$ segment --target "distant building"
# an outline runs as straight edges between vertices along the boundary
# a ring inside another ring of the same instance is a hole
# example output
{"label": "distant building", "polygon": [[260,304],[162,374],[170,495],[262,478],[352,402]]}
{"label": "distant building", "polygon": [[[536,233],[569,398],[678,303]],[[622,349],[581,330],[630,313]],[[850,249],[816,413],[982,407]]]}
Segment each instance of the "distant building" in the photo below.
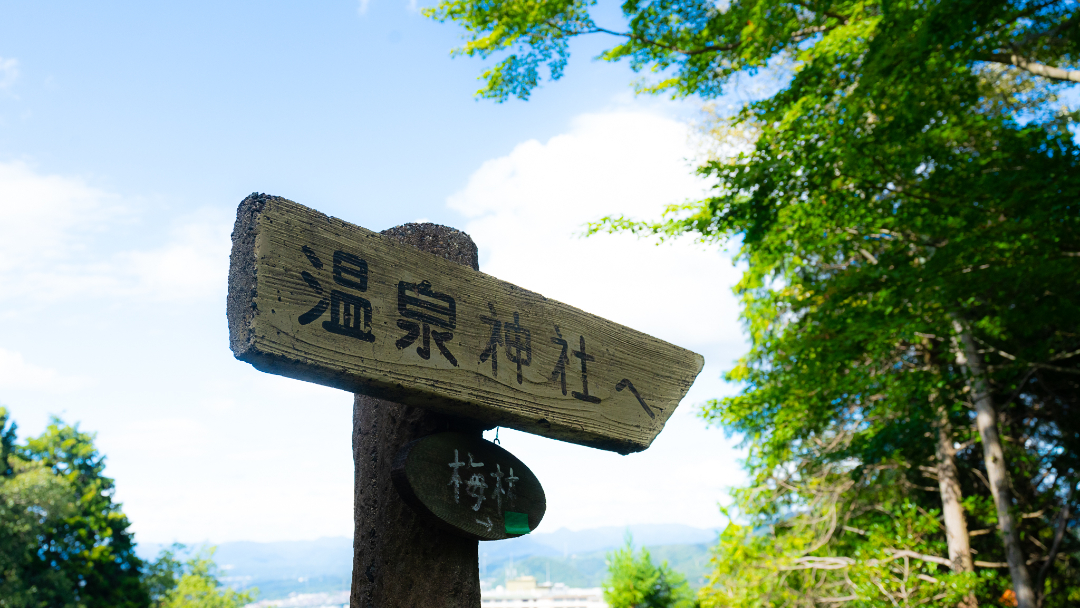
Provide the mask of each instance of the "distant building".
{"label": "distant building", "polygon": [[[481,606],[495,608],[607,608],[600,588],[571,588],[562,583],[538,583],[534,576],[522,576],[508,580],[506,586],[498,586],[493,589],[482,590]],[[245,606],[245,608],[349,608],[349,590],[340,592],[300,594],[292,593],[286,598],[259,601]]]}
{"label": "distant building", "polygon": [[522,576],[507,581],[506,586],[498,586],[490,590],[482,590],[481,606],[485,607],[498,608],[607,608],[600,588],[570,588],[562,583],[537,583],[536,578],[532,576]]}

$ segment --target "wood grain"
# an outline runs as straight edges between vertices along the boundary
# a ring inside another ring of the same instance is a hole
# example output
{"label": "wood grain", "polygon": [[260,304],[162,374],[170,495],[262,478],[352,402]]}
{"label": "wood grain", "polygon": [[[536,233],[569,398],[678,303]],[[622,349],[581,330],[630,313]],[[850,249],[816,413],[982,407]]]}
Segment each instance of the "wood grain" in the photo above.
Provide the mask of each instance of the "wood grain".
{"label": "wood grain", "polygon": [[346,222],[279,197],[252,195],[240,204],[233,233],[228,302],[230,344],[235,356],[260,370],[575,443],[625,453],[647,449],[703,367],[702,356]]}

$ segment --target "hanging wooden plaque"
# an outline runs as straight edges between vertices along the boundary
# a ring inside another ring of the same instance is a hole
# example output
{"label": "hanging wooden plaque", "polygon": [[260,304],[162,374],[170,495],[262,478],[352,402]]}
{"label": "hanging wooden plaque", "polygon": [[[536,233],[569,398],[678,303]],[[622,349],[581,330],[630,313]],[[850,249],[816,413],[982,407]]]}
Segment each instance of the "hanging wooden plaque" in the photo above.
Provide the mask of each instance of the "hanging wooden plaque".
{"label": "hanging wooden plaque", "polygon": [[538,479],[522,462],[505,449],[480,437],[451,432],[446,432],[425,437],[409,443],[400,450],[394,462],[392,477],[395,486],[402,498],[428,520],[438,526],[465,537],[480,540],[501,540],[527,534],[538,526],[546,510],[546,501],[543,489]]}

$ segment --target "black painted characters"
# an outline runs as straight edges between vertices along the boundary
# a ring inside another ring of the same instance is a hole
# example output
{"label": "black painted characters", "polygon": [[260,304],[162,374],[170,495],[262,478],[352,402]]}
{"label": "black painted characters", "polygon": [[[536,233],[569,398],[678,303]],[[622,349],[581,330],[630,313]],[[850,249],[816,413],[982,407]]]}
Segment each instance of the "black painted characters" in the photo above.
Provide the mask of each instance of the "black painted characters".
{"label": "black painted characters", "polygon": [[400,315],[407,318],[397,320],[397,327],[409,332],[394,343],[399,350],[409,346],[422,337],[421,345],[415,348],[420,357],[426,360],[431,356],[430,343],[433,339],[438,350],[444,358],[454,366],[458,367],[458,361],[446,345],[453,337],[452,331],[433,331],[432,326],[447,330],[454,330],[456,326],[456,303],[454,298],[447,294],[433,291],[430,282],[425,280],[418,284],[400,281],[398,285],[398,310]]}
{"label": "black painted characters", "polygon": [[632,383],[629,379],[623,379],[616,384],[616,390],[621,392],[623,390],[628,388],[629,390],[637,400],[640,405],[651,419],[656,417],[652,410],[646,403]]}
{"label": "black painted characters", "polygon": [[493,378],[498,376],[498,347],[502,345],[507,359],[516,366],[516,376],[518,384],[523,384],[523,378],[522,367],[531,365],[532,355],[531,332],[520,324],[519,312],[513,312],[513,321],[505,323],[499,319],[493,304],[487,303],[492,316],[479,316],[482,322],[491,326],[491,333],[486,347],[481,353],[479,362],[483,363],[490,360]]}
{"label": "black painted characters", "polygon": [[[579,350],[571,351],[572,355],[580,360],[580,368],[582,387],[582,391],[571,391],[571,395],[576,399],[590,403],[600,403],[601,399],[594,395],[589,394],[587,362],[596,361],[593,355],[587,354],[585,336],[579,336]],[[566,370],[569,359],[568,355],[569,343],[564,339],[558,326],[555,326],[556,337],[551,337],[551,342],[561,348],[555,367],[551,375],[552,380],[559,380],[563,396],[567,394],[566,377]]]}
{"label": "black painted characters", "polygon": [[[339,250],[333,252],[332,279],[336,287],[327,291],[314,275],[306,269],[300,273],[304,282],[320,299],[297,319],[301,325],[308,325],[330,313],[321,325],[327,331],[369,342],[376,341],[372,328],[372,303],[361,295],[368,291],[369,270],[367,261],[352,253]],[[404,281],[397,282],[397,327],[406,333],[393,342],[399,351],[414,345],[416,354],[426,361],[432,358],[432,342],[440,356],[454,367],[459,367],[459,361],[450,348],[457,325],[457,301],[452,295],[435,290],[430,281],[424,280],[417,283]],[[511,376],[519,385],[524,383],[524,368],[531,366],[533,359],[532,331],[522,324],[520,311],[511,312],[510,319],[500,318],[493,303],[487,302],[489,315],[479,315],[479,320],[490,328],[478,364],[490,363],[492,377],[498,378],[500,357],[511,363]],[[587,352],[585,335],[578,335],[577,345],[564,338],[559,325],[554,325],[555,336],[550,337],[550,342],[557,350],[556,362],[550,376],[562,394],[587,403],[599,404],[602,398],[590,392],[588,363],[597,364],[596,355]],[[460,477],[454,459],[452,483],[456,497],[462,485],[468,495],[480,500],[487,486],[483,476]],[[614,387],[617,393],[628,390],[651,419],[657,415],[629,379],[623,378]],[[303,246],[301,250],[314,270],[323,270],[324,264],[311,247]],[[580,390],[568,390],[567,376],[575,367],[580,374]],[[504,494],[501,472],[497,470],[493,492],[500,502]],[[471,463],[471,468],[483,465]]]}
{"label": "black painted characters", "polygon": [[[323,328],[330,332],[359,339],[368,342],[375,342],[375,337],[371,330],[372,306],[368,300],[355,294],[332,288],[329,299],[323,297],[308,311],[297,318],[301,325],[310,324],[319,318],[329,309],[330,319],[322,323]],[[353,254],[338,250],[333,253],[333,280],[337,285],[360,292],[366,292],[368,268],[366,261]],[[300,276],[316,294],[323,296],[324,290],[316,278],[307,271],[303,271]],[[311,248],[304,245],[301,250],[315,269],[321,269],[324,265]]]}

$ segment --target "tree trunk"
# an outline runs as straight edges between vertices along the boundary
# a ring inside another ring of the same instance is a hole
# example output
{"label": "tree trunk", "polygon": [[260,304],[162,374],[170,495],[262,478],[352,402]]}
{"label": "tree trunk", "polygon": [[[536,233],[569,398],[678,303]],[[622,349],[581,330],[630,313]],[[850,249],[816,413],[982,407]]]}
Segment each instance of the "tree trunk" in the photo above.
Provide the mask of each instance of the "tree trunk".
{"label": "tree trunk", "polygon": [[[970,545],[970,539],[962,504],[962,494],[955,459],[952,431],[946,411],[940,408],[937,429],[937,439],[936,454],[938,462],[937,472],[949,558],[955,572],[975,572]],[[960,604],[961,608],[976,608],[978,604],[975,596],[973,592],[966,596]]]}
{"label": "tree trunk", "polygon": [[983,448],[985,467],[996,509],[1018,608],[1036,608],[1036,598],[1031,578],[1020,544],[1016,523],[1010,511],[1012,502],[1003,450],[996,422],[996,413],[982,357],[977,348],[970,330],[954,319],[954,327],[962,344],[962,349],[958,352],[959,362],[967,367],[970,376],[969,385],[976,411],[976,422]]}
{"label": "tree trunk", "polygon": [[[448,430],[480,434],[483,428],[471,422],[363,395],[358,393],[354,399],[353,451],[355,468],[354,528],[354,554],[350,608],[373,608],[418,606],[437,608],[480,608],[478,541],[461,538],[427,524],[399,497],[392,483],[391,470],[395,455],[408,442],[433,433]],[[388,236],[478,270],[476,247],[468,235],[449,228],[432,224],[407,224],[383,232]]]}
{"label": "tree trunk", "polygon": [[1045,600],[1045,580],[1056,559],[1069,519],[1069,514],[1072,496],[1075,485],[1075,480],[1069,479],[1067,489],[1056,524],[1054,539],[1043,566],[1041,567],[1036,579],[1039,599],[1038,603],[1041,608]]}

